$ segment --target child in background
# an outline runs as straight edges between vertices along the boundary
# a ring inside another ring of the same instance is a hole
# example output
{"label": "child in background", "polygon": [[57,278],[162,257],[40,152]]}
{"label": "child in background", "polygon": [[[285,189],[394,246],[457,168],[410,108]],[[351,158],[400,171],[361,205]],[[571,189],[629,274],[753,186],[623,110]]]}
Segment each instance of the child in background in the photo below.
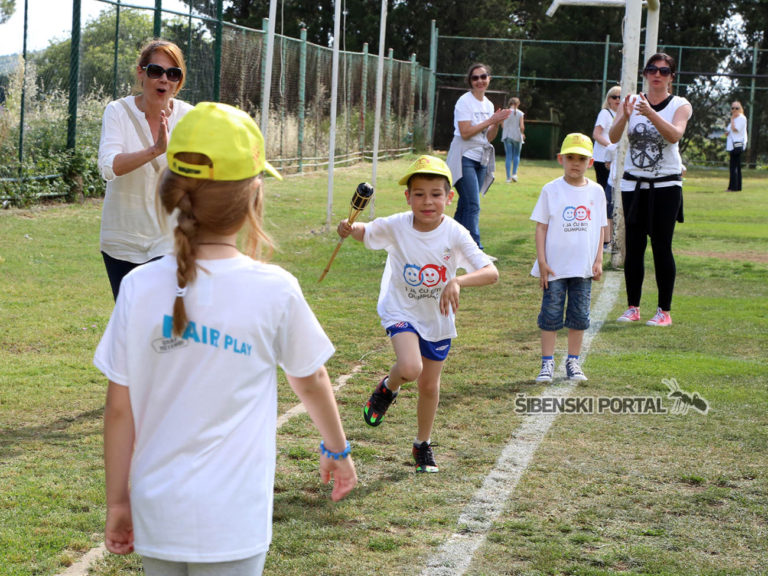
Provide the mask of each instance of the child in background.
{"label": "child in background", "polygon": [[544,186],[531,217],[537,224],[535,233],[537,256],[531,274],[539,278],[543,294],[541,311],[538,318],[538,325],[541,330],[541,344],[542,356],[540,373],[536,378],[536,382],[551,382],[554,375],[554,357],[556,334],[563,326],[568,328],[568,356],[566,362],[566,377],[570,380],[588,380],[581,369],[579,359],[584,333],[590,324],[591,280],[600,280],[602,273],[603,241],[607,226],[605,194],[601,186],[585,177],[586,170],[592,165],[592,142],[587,135],[575,133],[565,136],[558,159],[564,170],[564,175]]}
{"label": "child in background", "polygon": [[[363,411],[366,424],[378,426],[404,383],[414,381],[418,383],[417,431],[412,450],[417,472],[439,472],[431,446],[431,436],[439,399],[440,381],[443,365],[455,335],[455,313],[459,307],[459,296],[462,287],[489,285],[497,281],[498,272],[487,255],[479,248],[466,229],[443,212],[453,197],[451,174],[445,162],[433,156],[420,156],[410,167],[398,184],[407,186],[405,197],[411,210],[365,224],[357,222],[351,225],[345,219],[338,224],[338,232],[341,237],[351,236],[372,249],[385,249],[388,255],[379,297],[378,312],[395,351],[396,362],[374,390]],[[469,273],[456,277],[456,268],[464,268]]]}
{"label": "child in background", "polygon": [[[334,479],[332,500],[341,500],[356,484],[356,473],[324,363],[335,350],[308,306],[296,279],[283,269],[254,259],[266,237],[260,228],[263,203],[261,171],[280,177],[265,160],[263,137],[247,113],[223,104],[200,103],[179,122],[171,137],[167,152],[169,167],[162,176],[157,193],[165,212],[179,211],[174,254],[134,270],[123,281],[113,313],[93,362],[109,378],[104,432],[107,509],[105,540],[108,551],[123,555],[135,550],[142,555],[146,575],[186,574],[202,567],[220,576],[261,575],[271,537],[273,491],[276,457],[277,365],[282,367],[321,435],[320,475],[323,483]],[[237,249],[237,234],[248,221],[247,257]]]}

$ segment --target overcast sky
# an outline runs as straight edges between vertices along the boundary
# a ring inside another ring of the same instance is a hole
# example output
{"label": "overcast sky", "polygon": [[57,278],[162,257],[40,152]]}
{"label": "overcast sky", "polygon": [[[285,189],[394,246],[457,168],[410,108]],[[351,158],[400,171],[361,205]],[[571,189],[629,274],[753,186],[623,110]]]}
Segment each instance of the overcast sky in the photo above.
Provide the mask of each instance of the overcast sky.
{"label": "overcast sky", "polygon": [[[47,47],[51,40],[63,40],[70,37],[72,22],[72,0],[27,0],[28,5],[27,42],[27,51],[33,51]],[[0,25],[0,55],[21,53],[23,48],[24,8],[24,0],[17,0],[15,15],[4,24]],[[114,5],[92,0],[81,0],[81,25],[85,25],[87,21],[96,17],[102,10],[113,9]],[[179,0],[163,0],[163,8],[188,13],[188,7]],[[145,6],[154,8],[155,0],[130,0],[125,3],[137,6]]]}

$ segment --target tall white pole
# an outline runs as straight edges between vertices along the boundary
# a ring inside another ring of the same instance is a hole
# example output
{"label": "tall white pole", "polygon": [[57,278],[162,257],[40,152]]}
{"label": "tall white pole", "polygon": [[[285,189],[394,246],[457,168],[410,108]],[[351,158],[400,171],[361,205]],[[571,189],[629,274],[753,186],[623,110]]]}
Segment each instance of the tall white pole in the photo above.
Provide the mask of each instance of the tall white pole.
{"label": "tall white pole", "polygon": [[[383,86],[383,73],[384,69],[386,32],[387,12],[387,0],[381,0],[379,47],[378,53],[376,87],[375,114],[373,145],[373,154],[372,183],[375,190],[377,177],[377,169],[379,145]],[[371,202],[371,215],[373,215],[373,202]]]}
{"label": "tall white pole", "polygon": [[[622,106],[625,95],[637,93],[637,81],[639,65],[639,55],[642,14],[642,0],[627,0],[626,5],[623,36],[623,51],[621,84]],[[613,219],[615,229],[614,233],[615,245],[621,249],[613,253],[611,260],[612,266],[619,267],[623,265],[625,254],[625,225],[623,215],[620,182],[628,146],[628,141],[626,133],[619,142],[616,158],[617,168],[612,186],[614,191],[614,210]]]}
{"label": "tall white pole", "polygon": [[326,226],[330,228],[332,217],[333,193],[333,186],[335,159],[335,147],[336,131],[338,88],[339,55],[340,35],[341,7],[341,0],[336,0],[335,4],[332,69],[331,107],[330,114],[330,125],[329,150],[327,204],[327,211]]}
{"label": "tall white pole", "polygon": [[261,118],[260,129],[266,143],[267,138],[269,119],[269,110],[273,59],[275,30],[276,10],[277,0],[270,0],[267,43],[266,62],[264,77],[264,86],[262,92]]}

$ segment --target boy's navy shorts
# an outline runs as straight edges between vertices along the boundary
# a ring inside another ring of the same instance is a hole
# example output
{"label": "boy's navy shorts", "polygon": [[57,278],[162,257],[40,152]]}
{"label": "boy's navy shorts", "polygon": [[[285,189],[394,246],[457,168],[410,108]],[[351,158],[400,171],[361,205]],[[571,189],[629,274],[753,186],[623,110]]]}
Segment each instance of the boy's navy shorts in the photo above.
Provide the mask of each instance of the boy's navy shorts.
{"label": "boy's navy shorts", "polygon": [[399,322],[386,328],[386,332],[390,338],[399,333],[404,332],[412,332],[418,336],[420,351],[421,355],[426,358],[435,361],[444,361],[449,353],[451,342],[450,338],[434,342],[424,340],[414,327],[408,322]]}

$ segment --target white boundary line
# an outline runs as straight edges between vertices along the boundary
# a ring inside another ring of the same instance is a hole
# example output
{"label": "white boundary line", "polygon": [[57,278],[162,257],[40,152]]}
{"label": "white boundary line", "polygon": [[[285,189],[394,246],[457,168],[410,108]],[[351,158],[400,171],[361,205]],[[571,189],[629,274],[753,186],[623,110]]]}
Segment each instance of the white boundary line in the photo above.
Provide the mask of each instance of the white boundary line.
{"label": "white boundary line", "polygon": [[[524,416],[522,423],[503,450],[494,467],[459,517],[456,531],[428,561],[421,576],[462,576],[469,567],[475,553],[484,542],[493,522],[501,515],[518,482],[525,472],[535,452],[555,419],[556,414],[537,414]],[[581,357],[587,354],[593,337],[597,334],[616,301],[620,284],[620,273],[606,272],[602,291],[591,313],[591,324],[584,336]],[[546,389],[542,397],[560,398],[569,396],[577,384],[568,382]],[[556,377],[565,376],[564,361],[558,368]]]}
{"label": "white boundary line", "polygon": [[[56,576],[87,576],[90,568],[97,562],[107,555],[107,551],[103,542],[88,552],[78,561]],[[276,428],[278,430],[293,417],[307,412],[302,402],[291,408],[278,418]],[[350,373],[341,376],[337,379],[333,389],[335,392],[342,388],[352,376],[358,373],[362,370],[362,364],[356,364]]]}

